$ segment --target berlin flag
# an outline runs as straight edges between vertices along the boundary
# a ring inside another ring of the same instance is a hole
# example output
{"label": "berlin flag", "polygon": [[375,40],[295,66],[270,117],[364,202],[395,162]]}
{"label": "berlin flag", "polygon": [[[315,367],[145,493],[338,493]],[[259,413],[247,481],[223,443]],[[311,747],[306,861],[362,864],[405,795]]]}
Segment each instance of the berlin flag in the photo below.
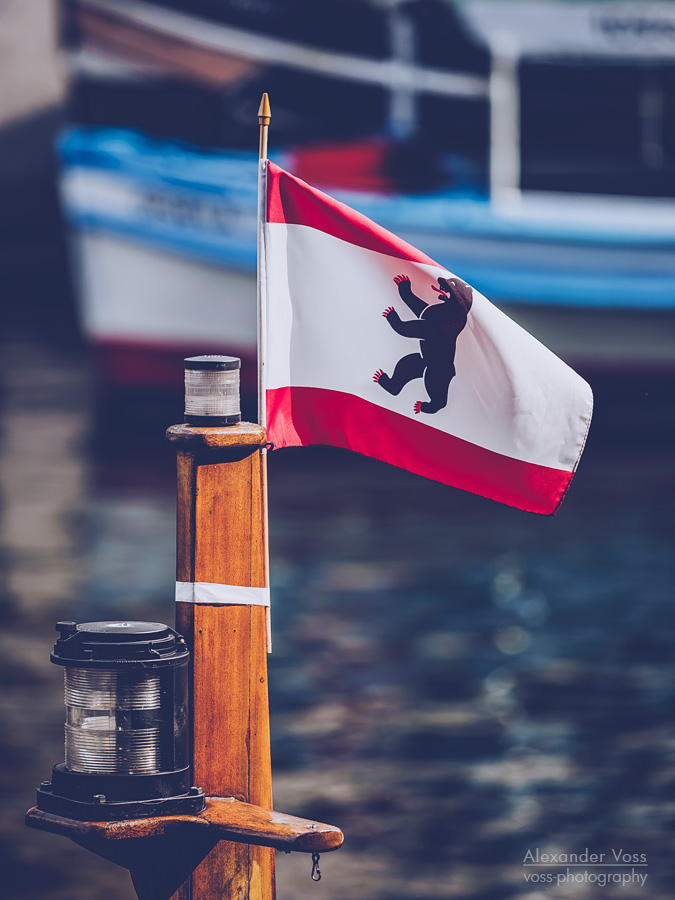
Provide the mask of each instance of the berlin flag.
{"label": "berlin flag", "polygon": [[262,335],[268,435],[275,448],[320,444],[350,449],[441,482],[532,512],[554,515],[567,492],[582,452],[592,413],[591,388],[569,367],[464,281],[406,242],[364,216],[267,161],[262,161],[260,273],[264,324]]}

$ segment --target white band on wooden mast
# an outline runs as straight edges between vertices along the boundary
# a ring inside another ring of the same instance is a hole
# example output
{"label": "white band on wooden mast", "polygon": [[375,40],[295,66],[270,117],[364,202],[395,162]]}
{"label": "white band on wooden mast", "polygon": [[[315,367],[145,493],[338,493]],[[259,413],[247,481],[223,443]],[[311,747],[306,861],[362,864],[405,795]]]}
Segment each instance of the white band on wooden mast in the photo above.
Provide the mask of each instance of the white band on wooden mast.
{"label": "white band on wooden mast", "polygon": [[253,587],[228,585],[213,583],[176,582],[176,602],[184,602],[197,604],[220,605],[229,605],[270,606],[270,589]]}

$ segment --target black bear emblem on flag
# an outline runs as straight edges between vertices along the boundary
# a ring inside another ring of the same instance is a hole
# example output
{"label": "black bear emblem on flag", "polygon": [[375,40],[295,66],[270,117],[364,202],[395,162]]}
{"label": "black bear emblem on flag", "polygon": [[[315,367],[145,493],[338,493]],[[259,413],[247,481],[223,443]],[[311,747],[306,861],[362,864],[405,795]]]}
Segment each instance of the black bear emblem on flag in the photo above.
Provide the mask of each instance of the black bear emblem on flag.
{"label": "black bear emblem on flag", "polygon": [[438,277],[438,284],[430,285],[442,302],[427,304],[412,292],[410,278],[406,275],[397,275],[394,279],[401,298],[417,318],[403,322],[393,307],[388,307],[382,314],[395,332],[403,336],[418,339],[420,343],[420,352],[407,355],[399,360],[391,377],[380,368],[373,376],[373,380],[392,395],[398,395],[407,383],[418,378],[423,378],[429,401],[416,401],[414,405],[415,414],[422,412],[430,414],[436,413],[447,405],[449,385],[456,372],[454,362],[457,338],[465,326],[472,303],[472,288],[460,279]]}

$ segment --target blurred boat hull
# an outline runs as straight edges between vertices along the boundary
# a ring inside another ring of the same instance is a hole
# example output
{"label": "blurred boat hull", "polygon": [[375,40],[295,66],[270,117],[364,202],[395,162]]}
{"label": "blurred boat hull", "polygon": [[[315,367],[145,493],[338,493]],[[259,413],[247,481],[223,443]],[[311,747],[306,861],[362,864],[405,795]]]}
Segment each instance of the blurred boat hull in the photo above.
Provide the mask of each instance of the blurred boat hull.
{"label": "blurred boat hull", "polygon": [[[64,207],[71,224],[84,328],[99,357],[105,382],[161,384],[179,372],[182,355],[213,350],[241,355],[255,372],[256,313],[255,262],[256,161],[252,153],[205,154],[120,131],[74,129],[62,139]],[[335,191],[331,192],[420,248],[486,295],[563,358],[586,370],[598,368],[675,368],[675,208],[671,202],[537,195],[508,209],[496,208],[483,198],[469,195],[401,195]],[[279,161],[293,168],[293,159]]]}

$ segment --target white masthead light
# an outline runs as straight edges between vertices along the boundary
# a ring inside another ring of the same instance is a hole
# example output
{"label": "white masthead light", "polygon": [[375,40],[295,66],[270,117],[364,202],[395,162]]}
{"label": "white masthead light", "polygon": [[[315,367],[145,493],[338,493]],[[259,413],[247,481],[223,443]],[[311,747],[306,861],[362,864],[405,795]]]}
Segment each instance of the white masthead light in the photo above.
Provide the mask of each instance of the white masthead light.
{"label": "white masthead light", "polygon": [[240,370],[241,362],[239,358],[221,355],[204,355],[185,359],[185,422],[194,425],[214,426],[238,424],[241,420],[240,405]]}

